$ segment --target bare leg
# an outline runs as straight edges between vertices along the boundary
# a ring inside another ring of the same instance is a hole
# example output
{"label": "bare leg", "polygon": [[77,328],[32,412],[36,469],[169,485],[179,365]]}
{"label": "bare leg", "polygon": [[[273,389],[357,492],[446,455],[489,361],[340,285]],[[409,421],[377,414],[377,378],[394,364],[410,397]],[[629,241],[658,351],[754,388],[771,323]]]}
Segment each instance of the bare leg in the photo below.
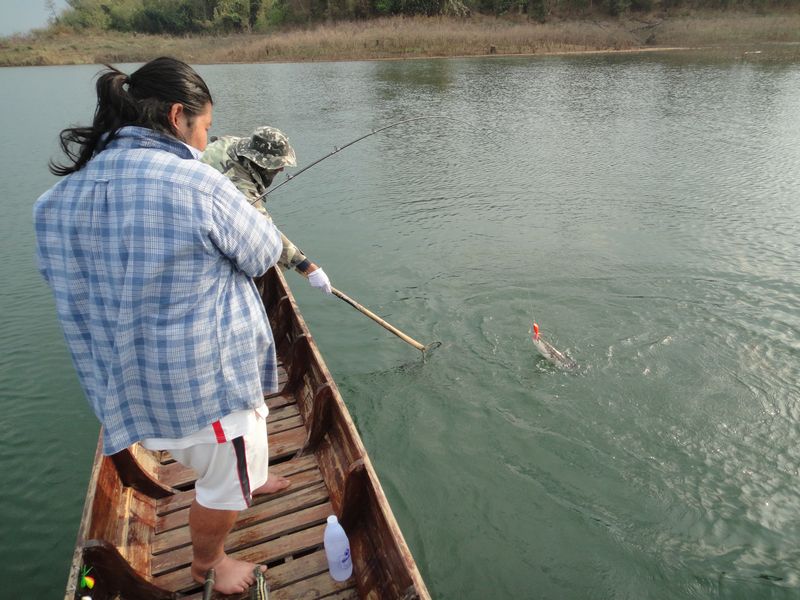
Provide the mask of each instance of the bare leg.
{"label": "bare leg", "polygon": [[235,522],[238,512],[205,508],[194,501],[190,509],[189,524],[193,550],[193,557],[191,572],[195,580],[202,583],[209,568],[214,568],[216,573],[215,590],[221,593],[228,594],[244,592],[255,580],[253,573],[256,564],[236,560],[227,556],[224,551],[224,541]]}

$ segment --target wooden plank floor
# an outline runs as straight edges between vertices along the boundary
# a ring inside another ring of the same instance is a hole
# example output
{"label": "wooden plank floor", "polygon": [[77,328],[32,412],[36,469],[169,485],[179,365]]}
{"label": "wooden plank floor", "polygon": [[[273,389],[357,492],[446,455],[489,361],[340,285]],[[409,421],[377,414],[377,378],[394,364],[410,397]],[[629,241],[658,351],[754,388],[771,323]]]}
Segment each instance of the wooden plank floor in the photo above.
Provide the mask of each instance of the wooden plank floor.
{"label": "wooden plank floor", "polygon": [[[240,513],[234,528],[226,540],[226,551],[235,558],[268,565],[267,579],[270,584],[270,600],[309,599],[313,598],[348,599],[358,597],[353,578],[345,582],[336,582],[329,576],[322,541],[326,517],[333,512],[329,500],[329,495],[314,455],[295,458],[307,435],[292,397],[277,396],[267,399],[270,410],[268,421],[270,456],[270,473],[290,478],[291,486],[279,494],[255,497],[253,506]],[[179,592],[187,599],[200,600],[203,590],[190,576],[191,548],[188,527],[188,509],[194,497],[194,473],[170,459],[168,453],[163,454],[158,479],[182,492],[158,501],[154,540],[152,544],[152,574],[154,583],[164,588]],[[279,381],[285,381],[285,371],[279,369]],[[246,594],[225,598],[247,598]]]}

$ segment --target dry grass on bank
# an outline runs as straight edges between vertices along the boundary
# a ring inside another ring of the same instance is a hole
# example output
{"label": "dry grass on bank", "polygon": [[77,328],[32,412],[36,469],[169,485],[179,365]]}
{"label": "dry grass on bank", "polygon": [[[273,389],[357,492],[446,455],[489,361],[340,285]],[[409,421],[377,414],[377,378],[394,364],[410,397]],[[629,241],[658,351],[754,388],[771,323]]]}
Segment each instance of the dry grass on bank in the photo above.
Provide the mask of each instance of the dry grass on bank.
{"label": "dry grass on bank", "polygon": [[767,15],[739,14],[728,15],[710,14],[664,19],[655,30],[658,42],[678,46],[689,46],[693,47],[731,44],[736,45],[767,43],[800,43],[800,13],[794,12]]}
{"label": "dry grass on bank", "polygon": [[28,36],[16,36],[9,38],[0,39],[0,66],[21,66],[83,64],[97,64],[105,62],[143,62],[162,55],[169,55],[200,63],[214,43],[210,38],[188,38],[100,32],[84,32],[80,33],[64,32],[51,33],[39,32]]}
{"label": "dry grass on bank", "polygon": [[175,56],[192,63],[205,63],[372,59],[499,54],[527,54],[638,49],[645,47],[701,47],[775,42],[800,44],[800,14],[782,13],[763,15],[728,13],[709,13],[667,17],[656,15],[629,18],[556,21],[541,24],[521,19],[504,19],[478,16],[466,19],[441,17],[393,18],[319,25],[312,28],[274,33],[212,37],[178,37],[96,32],[39,32],[26,36],[0,39],[0,66],[20,65],[93,64],[104,62],[142,62],[164,54]]}
{"label": "dry grass on bank", "polygon": [[538,24],[526,22],[518,23],[495,19],[478,19],[460,20],[448,18],[421,18],[381,19],[375,21],[322,25],[309,30],[289,32],[267,37],[254,37],[234,47],[221,47],[212,54],[214,62],[255,62],[267,60],[294,60],[300,57],[308,60],[427,57],[436,56],[463,56],[491,54],[521,54],[609,49],[626,49],[638,46],[641,42],[618,22],[597,23],[573,22]]}

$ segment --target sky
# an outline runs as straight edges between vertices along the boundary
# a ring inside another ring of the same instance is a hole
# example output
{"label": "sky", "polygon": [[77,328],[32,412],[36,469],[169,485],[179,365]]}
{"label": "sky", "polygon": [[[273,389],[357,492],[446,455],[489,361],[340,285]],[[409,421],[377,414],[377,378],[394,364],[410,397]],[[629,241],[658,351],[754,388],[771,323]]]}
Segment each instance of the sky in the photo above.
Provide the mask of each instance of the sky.
{"label": "sky", "polygon": [[[45,0],[0,0],[0,36],[5,36],[15,33],[23,33],[32,29],[46,26],[49,16],[46,6]],[[55,0],[54,3],[58,13],[68,6],[66,0]]]}

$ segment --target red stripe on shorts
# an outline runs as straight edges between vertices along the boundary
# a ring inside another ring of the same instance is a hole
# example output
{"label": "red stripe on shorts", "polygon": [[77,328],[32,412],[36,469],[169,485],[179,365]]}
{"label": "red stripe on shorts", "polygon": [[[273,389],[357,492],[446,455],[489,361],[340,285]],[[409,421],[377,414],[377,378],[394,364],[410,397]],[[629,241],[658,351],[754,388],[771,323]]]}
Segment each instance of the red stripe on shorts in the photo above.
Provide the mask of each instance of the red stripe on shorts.
{"label": "red stripe on shorts", "polygon": [[212,423],[213,429],[216,437],[217,443],[225,443],[227,440],[220,421],[216,421]]}

